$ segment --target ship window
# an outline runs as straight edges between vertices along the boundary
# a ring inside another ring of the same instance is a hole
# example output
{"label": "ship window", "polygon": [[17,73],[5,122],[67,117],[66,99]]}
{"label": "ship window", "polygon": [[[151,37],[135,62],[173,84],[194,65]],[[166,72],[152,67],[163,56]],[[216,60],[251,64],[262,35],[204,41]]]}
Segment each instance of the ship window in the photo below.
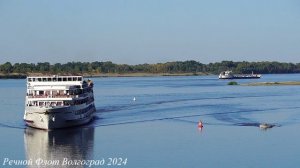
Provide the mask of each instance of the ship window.
{"label": "ship window", "polygon": [[47,81],[47,79],[45,78],[43,78],[43,81]]}
{"label": "ship window", "polygon": [[52,78],[48,78],[48,81],[52,81]]}
{"label": "ship window", "polygon": [[69,76],[68,81],[72,81],[72,78],[70,77]]}
{"label": "ship window", "polygon": [[38,81],[41,82],[43,80],[40,78],[38,78]]}
{"label": "ship window", "polygon": [[33,78],[31,79],[34,81],[37,79]]}
{"label": "ship window", "polygon": [[28,78],[28,82],[31,82],[32,80],[32,78]]}
{"label": "ship window", "polygon": [[62,81],[62,78],[58,78],[58,81]]}
{"label": "ship window", "polygon": [[67,77],[66,79],[64,76],[63,81],[67,81]]}
{"label": "ship window", "polygon": [[78,77],[78,81],[82,81],[82,77]]}
{"label": "ship window", "polygon": [[57,78],[53,78],[53,81],[57,81]]}

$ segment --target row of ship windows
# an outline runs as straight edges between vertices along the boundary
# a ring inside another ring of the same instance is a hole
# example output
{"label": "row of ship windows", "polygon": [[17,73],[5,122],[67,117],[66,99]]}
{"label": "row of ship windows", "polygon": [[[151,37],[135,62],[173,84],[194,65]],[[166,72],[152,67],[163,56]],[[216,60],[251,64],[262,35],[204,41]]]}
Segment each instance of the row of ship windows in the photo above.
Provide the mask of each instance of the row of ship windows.
{"label": "row of ship windows", "polygon": [[88,98],[81,100],[75,100],[74,102],[72,101],[51,101],[53,102],[47,101],[29,101],[27,105],[28,106],[52,106],[50,107],[55,106],[65,106],[74,105],[78,105],[86,103],[90,103],[95,100],[94,99],[92,96],[92,98]]}
{"label": "row of ship windows", "polygon": [[78,88],[74,90],[46,90],[48,91],[40,90],[29,90],[27,94],[27,96],[47,96],[51,95],[52,96],[69,95],[78,95],[86,93],[92,92],[94,91],[90,88],[88,88],[78,89]]}
{"label": "row of ship windows", "polygon": [[73,81],[82,81],[82,77],[59,77],[49,78],[51,77],[45,78],[37,77],[35,78],[29,78],[27,79],[29,83],[30,82],[58,82]]}

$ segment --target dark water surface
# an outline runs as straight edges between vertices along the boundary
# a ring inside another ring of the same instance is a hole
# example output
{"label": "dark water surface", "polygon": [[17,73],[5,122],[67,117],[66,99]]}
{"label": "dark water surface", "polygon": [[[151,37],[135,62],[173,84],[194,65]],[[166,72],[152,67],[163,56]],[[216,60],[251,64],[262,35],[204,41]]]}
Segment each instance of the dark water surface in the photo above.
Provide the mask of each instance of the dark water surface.
{"label": "dark water surface", "polygon": [[[218,80],[216,76],[192,77],[147,77],[97,78],[93,79],[95,84],[94,90],[97,110],[95,120],[87,125],[70,129],[47,131],[27,128],[23,122],[23,117],[26,88],[25,80],[0,80],[0,112],[1,116],[0,121],[1,144],[0,157],[1,167],[26,167],[4,164],[5,158],[12,160],[26,160],[51,162],[58,161],[62,163],[64,159],[73,160],[105,160],[105,166],[99,167],[162,167],[229,167],[299,167],[300,163],[300,86],[227,86],[228,80]],[[242,80],[235,80],[240,83],[267,81],[291,81],[300,80],[300,74],[292,74],[288,75],[264,75],[262,79]],[[125,162],[120,166],[106,165],[110,160],[116,158]],[[259,129],[259,123],[267,123],[276,124],[273,128],[266,130]],[[200,119],[205,124],[202,130],[198,129],[197,124]],[[36,165],[29,165],[28,167],[36,167]],[[136,101],[132,101],[135,96]]]}

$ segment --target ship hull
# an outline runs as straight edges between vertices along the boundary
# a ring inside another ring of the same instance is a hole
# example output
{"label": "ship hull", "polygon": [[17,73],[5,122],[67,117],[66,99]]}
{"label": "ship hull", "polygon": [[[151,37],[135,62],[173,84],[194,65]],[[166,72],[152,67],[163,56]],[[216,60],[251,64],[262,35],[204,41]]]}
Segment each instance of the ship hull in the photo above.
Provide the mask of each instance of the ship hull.
{"label": "ship hull", "polygon": [[24,117],[25,124],[31,127],[42,129],[53,129],[71,127],[85,124],[89,122],[93,119],[94,113],[96,111],[95,108],[94,103],[92,103],[88,105],[79,105],[75,106],[59,107],[55,108],[47,107],[26,107]]}
{"label": "ship hull", "polygon": [[233,77],[219,77],[219,79],[257,79],[261,77],[259,76],[250,76],[252,77],[246,76],[235,76]]}

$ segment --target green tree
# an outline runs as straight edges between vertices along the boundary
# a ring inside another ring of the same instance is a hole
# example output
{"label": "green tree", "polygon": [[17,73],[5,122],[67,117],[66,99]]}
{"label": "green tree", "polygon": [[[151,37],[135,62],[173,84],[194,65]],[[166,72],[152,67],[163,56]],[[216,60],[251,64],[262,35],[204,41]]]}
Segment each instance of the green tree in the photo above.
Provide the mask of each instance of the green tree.
{"label": "green tree", "polygon": [[6,62],[6,63],[0,66],[0,71],[5,74],[12,73],[13,71],[13,67],[11,63],[10,62]]}

